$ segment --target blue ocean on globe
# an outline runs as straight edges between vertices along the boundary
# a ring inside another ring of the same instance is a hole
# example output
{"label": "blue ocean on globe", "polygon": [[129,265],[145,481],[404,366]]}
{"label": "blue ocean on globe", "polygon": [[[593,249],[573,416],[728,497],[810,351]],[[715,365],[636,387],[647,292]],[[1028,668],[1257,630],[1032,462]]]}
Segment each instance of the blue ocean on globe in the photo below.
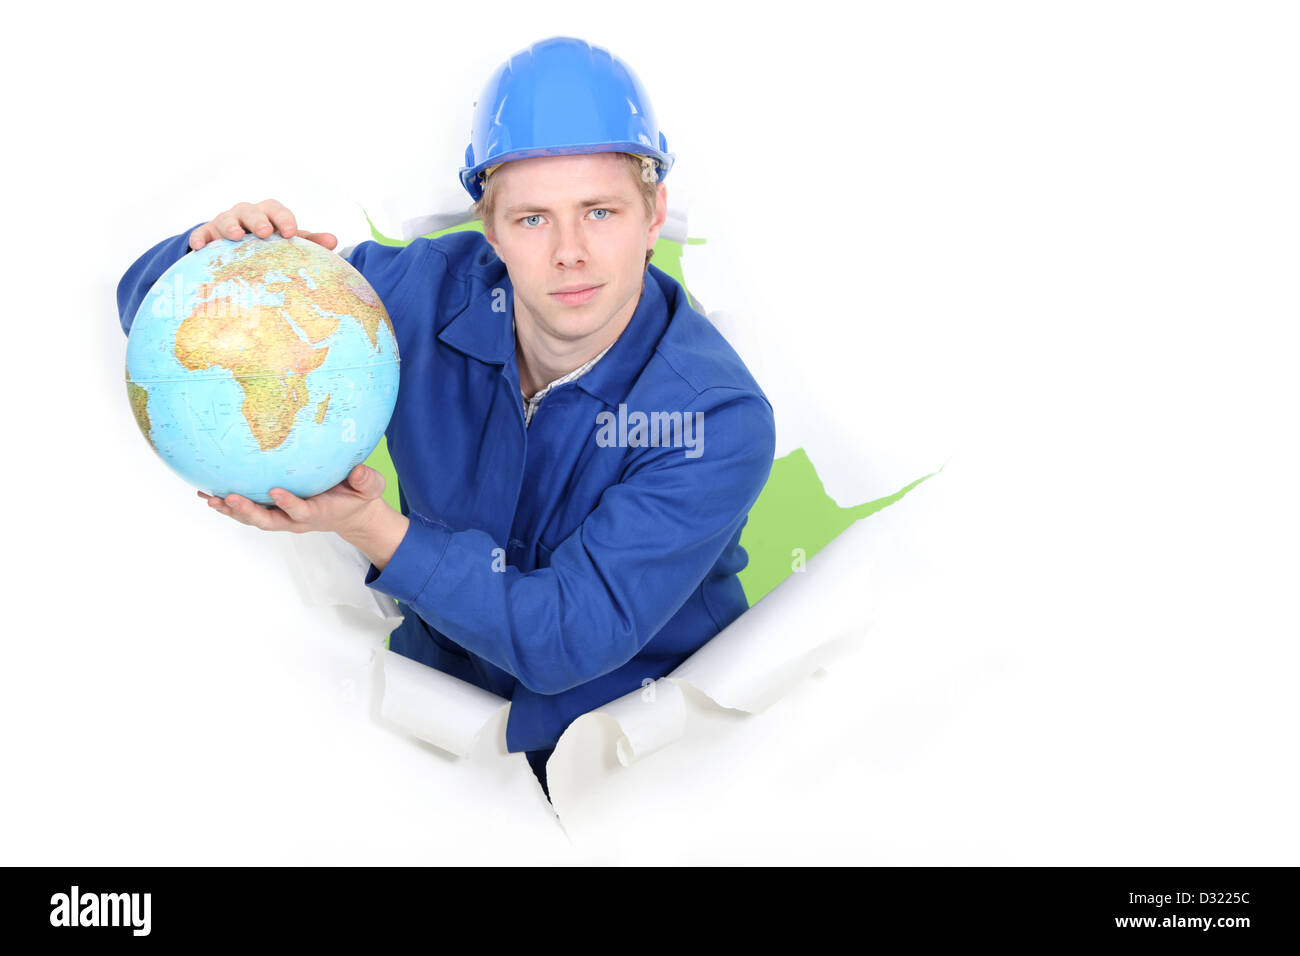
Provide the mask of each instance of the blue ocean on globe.
{"label": "blue ocean on globe", "polygon": [[307,498],[337,485],[378,446],[393,413],[399,386],[399,354],[388,312],[363,276],[342,258],[308,239],[248,236],[238,241],[218,240],[187,254],[159,278],[141,304],[129,333],[126,361],[127,395],[141,431],[162,460],[193,487],[221,497],[233,492],[270,505],[269,490],[278,487]]}

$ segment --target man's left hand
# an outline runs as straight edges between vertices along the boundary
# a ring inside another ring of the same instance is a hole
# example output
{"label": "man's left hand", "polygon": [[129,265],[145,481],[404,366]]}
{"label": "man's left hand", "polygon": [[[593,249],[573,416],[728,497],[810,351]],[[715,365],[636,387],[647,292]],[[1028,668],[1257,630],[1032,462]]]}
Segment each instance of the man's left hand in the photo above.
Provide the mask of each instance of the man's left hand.
{"label": "man's left hand", "polygon": [[265,506],[234,493],[221,497],[198,492],[212,508],[243,523],[263,530],[299,533],[314,531],[334,531],[346,538],[364,530],[376,507],[388,507],[381,497],[387,483],[379,472],[364,465],[357,465],[343,481],[326,491],[305,499],[300,498],[281,488],[274,488],[268,493],[276,505]]}

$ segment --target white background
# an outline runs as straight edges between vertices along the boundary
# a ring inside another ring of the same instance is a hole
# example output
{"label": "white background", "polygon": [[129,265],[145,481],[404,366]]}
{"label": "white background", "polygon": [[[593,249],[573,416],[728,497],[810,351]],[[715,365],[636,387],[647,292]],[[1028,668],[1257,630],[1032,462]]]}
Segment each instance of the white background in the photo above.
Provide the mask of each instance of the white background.
{"label": "white background", "polygon": [[1297,863],[1295,381],[1300,200],[1298,23],[1289,4],[1170,3],[792,4],[785,10],[685,3],[314,3],[130,4],[14,7],[0,58],[6,102],[4,527],[0,862],[50,864],[301,862],[650,862],[636,852],[604,857],[569,845],[526,773],[493,781],[367,720],[340,679],[359,652],[332,611],[303,608],[267,535],[213,514],[142,442],[124,395],[116,281],[144,250],[242,200],[282,199],[306,228],[366,239],[363,207],[392,236],[403,217],[467,204],[457,180],[474,100],[492,67],[531,41],[566,33],[606,46],[638,70],[677,158],[668,193],[691,217],[686,280],[706,305],[749,322],[785,450],[804,445],[843,505],[887,493],[947,462],[912,498],[914,587],[856,654],[759,717],[726,755],[726,787],[706,772],[682,775],[683,809],[654,842],[653,862],[1292,864]]}

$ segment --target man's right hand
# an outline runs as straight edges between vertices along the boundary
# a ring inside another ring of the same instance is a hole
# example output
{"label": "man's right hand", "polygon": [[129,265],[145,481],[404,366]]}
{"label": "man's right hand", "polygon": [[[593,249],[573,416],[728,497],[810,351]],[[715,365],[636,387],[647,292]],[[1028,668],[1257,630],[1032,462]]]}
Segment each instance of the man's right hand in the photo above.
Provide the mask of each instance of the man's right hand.
{"label": "man's right hand", "polygon": [[294,216],[283,204],[273,199],[268,199],[256,204],[242,202],[219,214],[211,221],[195,230],[189,237],[189,247],[193,250],[200,249],[209,242],[221,238],[237,240],[250,232],[264,239],[277,230],[285,239],[296,235],[319,244],[333,252],[338,243],[337,237],[329,233],[312,233],[299,230]]}

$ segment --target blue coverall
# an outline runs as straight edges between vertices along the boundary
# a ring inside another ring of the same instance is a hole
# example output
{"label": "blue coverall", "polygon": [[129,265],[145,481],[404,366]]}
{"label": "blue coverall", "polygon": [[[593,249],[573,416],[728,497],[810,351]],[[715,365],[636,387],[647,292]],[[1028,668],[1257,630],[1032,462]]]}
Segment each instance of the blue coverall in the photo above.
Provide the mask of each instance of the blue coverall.
{"label": "blue coverall", "polygon": [[[749,511],[769,476],[776,444],[772,405],[730,345],[690,304],[681,284],[651,264],[632,321],[606,355],[578,380],[554,388],[526,429],[513,333],[513,290],[505,265],[478,231],[463,231],[398,247],[363,241],[347,257],[380,295],[395,328],[401,362],[399,395],[386,435],[410,529],[381,574],[372,564],[364,581],[404,605],[405,619],[390,637],[390,649],[510,699],[507,750],[524,753],[548,791],[542,766],[565,728],[578,716],[669,673],[749,607],[737,576],[749,560],[739,541]],[[200,223],[148,250],[122,277],[117,294],[122,328],[128,332],[140,303],[156,280],[188,251],[188,236]],[[698,434],[670,429],[675,413],[702,426]]]}

